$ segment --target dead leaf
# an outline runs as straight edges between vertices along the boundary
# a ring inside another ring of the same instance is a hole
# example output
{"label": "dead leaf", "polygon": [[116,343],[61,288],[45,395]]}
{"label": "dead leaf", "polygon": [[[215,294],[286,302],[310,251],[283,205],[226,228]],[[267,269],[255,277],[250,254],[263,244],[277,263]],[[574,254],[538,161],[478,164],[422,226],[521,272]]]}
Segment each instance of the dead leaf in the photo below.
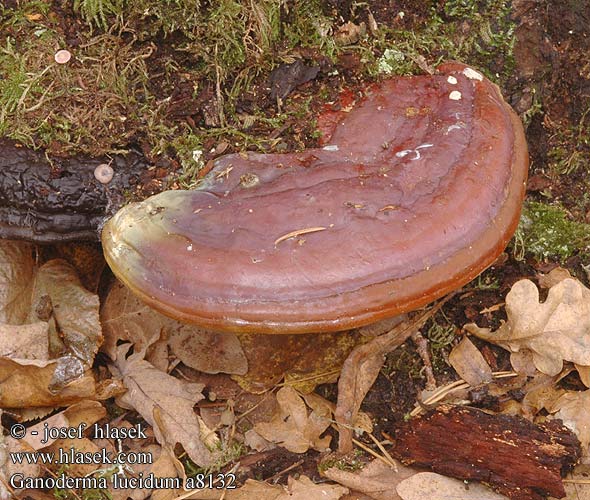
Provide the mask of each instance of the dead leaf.
{"label": "dead leaf", "polygon": [[[263,482],[247,479],[243,486],[234,490],[227,490],[223,500],[250,500],[254,499],[267,500],[281,500],[288,497],[284,497],[285,491],[284,487],[277,485],[270,485]],[[191,495],[185,498],[193,500],[220,500],[221,492],[214,490],[206,489],[196,491]],[[311,500],[310,497],[305,500]]]}
{"label": "dead leaf", "polygon": [[99,320],[99,301],[98,296],[86,290],[82,285],[73,267],[63,260],[54,259],[41,266],[36,275],[33,289],[32,310],[28,322],[35,322],[37,313],[37,306],[44,297],[49,297],[52,305],[52,314],[55,319],[61,337],[66,347],[88,367],[92,365],[95,353],[102,342],[102,331]]}
{"label": "dead leaf", "polygon": [[588,479],[590,476],[590,465],[579,465],[570,473],[569,473],[564,481],[564,485],[566,492],[565,500],[590,500],[590,483]]}
{"label": "dead leaf", "polygon": [[338,500],[344,495],[348,493],[348,489],[338,485],[328,484],[324,483],[320,484],[314,484],[312,480],[303,475],[296,479],[290,476],[288,479],[287,489],[289,494],[278,498],[281,500],[285,499],[296,500],[322,499],[329,500]]}
{"label": "dead leaf", "polygon": [[569,392],[562,395],[553,405],[549,410],[553,414],[554,418],[562,420],[563,424],[576,434],[582,445],[582,453],[587,456],[589,452],[588,447],[590,443],[590,390],[585,391]]}
{"label": "dead leaf", "polygon": [[355,331],[346,331],[320,334],[267,335],[261,334],[237,334],[247,359],[249,370],[245,376],[232,376],[245,390],[255,393],[262,393],[272,388],[281,380],[303,393],[311,393],[318,384],[335,382],[339,376],[342,365],[351,351],[360,341],[360,334]]}
{"label": "dead leaf", "polygon": [[37,270],[32,257],[32,248],[29,244],[1,241],[0,246],[0,309],[1,313],[0,330],[0,398],[0,404],[7,407],[57,406],[74,402],[84,397],[94,397],[94,383],[90,369],[101,339],[101,329],[98,320],[98,297],[83,288],[73,269],[65,261],[51,260]]}
{"label": "dead leaf", "polygon": [[202,372],[214,374],[222,372],[231,374],[244,375],[248,370],[248,363],[239,341],[235,334],[209,331],[195,326],[179,324],[171,333],[169,343],[172,352],[186,365]]}
{"label": "dead leaf", "polygon": [[387,333],[373,339],[367,343],[356,347],[347,358],[343,366],[338,383],[338,399],[335,416],[338,425],[339,439],[339,445],[338,449],[340,453],[349,453],[352,449],[352,429],[362,402],[365,396],[377,377],[385,359],[384,355],[400,345],[424,324],[427,318],[432,315],[434,309],[413,320],[408,320],[400,323]]}
{"label": "dead leaf", "polygon": [[348,21],[348,22],[340,26],[337,31],[334,37],[337,44],[340,45],[349,45],[355,43],[366,35],[366,26],[364,22],[362,22],[358,25]]}
{"label": "dead leaf", "polygon": [[376,500],[399,500],[402,498],[397,494],[396,487],[401,481],[417,473],[414,469],[409,468],[397,463],[397,471],[380,460],[374,460],[368,464],[359,472],[351,472],[334,467],[326,470],[323,474],[328,478],[341,484],[349,488],[363,493]]}
{"label": "dead leaf", "polygon": [[529,349],[533,354],[533,361],[538,370],[549,375],[555,375],[561,371],[564,360],[586,366],[590,365],[590,291],[577,280],[566,278],[552,287],[545,302],[540,304],[538,288],[529,280],[522,280],[514,284],[506,299],[506,309],[508,321],[500,326],[495,332],[471,324],[464,326],[468,331],[487,341],[497,344],[513,352]]}
{"label": "dead leaf", "polygon": [[270,422],[256,424],[253,429],[265,439],[278,444],[295,453],[305,453],[310,447],[320,451],[325,451],[331,440],[330,435],[323,438],[319,437],[331,424],[331,413],[328,407],[322,407],[318,405],[308,413],[306,404],[302,396],[294,389],[288,386],[282,388],[277,392],[276,396],[280,409]]}
{"label": "dead leaf", "polygon": [[87,398],[93,399],[95,395],[95,383],[92,373],[88,371],[78,378],[70,382],[62,388],[55,392],[50,390],[58,362],[53,360],[48,361],[12,360],[8,358],[0,358],[0,407],[7,408],[13,408],[59,406],[63,406],[74,403]]}
{"label": "dead leaf", "polygon": [[[27,452],[33,451],[27,445],[27,443],[21,440],[17,440],[9,436],[5,436],[0,432],[0,495],[4,495],[1,489],[1,485],[6,485],[10,484],[9,478],[15,474],[20,473],[27,477],[38,477],[42,474],[41,465],[26,462],[22,464],[14,463],[10,458],[10,453]],[[13,495],[7,496],[0,496],[1,498],[14,499]]]}
{"label": "dead leaf", "polygon": [[25,322],[29,314],[32,291],[34,271],[33,246],[25,242],[5,240],[0,240],[0,323],[13,324],[21,324]]}
{"label": "dead leaf", "polygon": [[[296,479],[289,477],[287,486],[271,485],[261,482],[248,479],[242,487],[234,490],[225,490],[224,500],[250,500],[254,499],[267,500],[313,500],[317,499],[328,500],[338,500],[344,495],[348,493],[348,489],[339,485],[327,484],[316,484],[306,476],[303,475]],[[220,496],[220,491],[205,490],[201,490],[186,498],[197,500],[219,500]]]}
{"label": "dead leaf", "polygon": [[115,374],[119,375],[129,391],[116,400],[121,407],[137,410],[153,428],[157,440],[160,444],[173,446],[177,443],[181,444],[191,459],[200,466],[206,466],[212,463],[213,456],[200,439],[200,426],[197,416],[193,410],[194,405],[203,398],[202,391],[203,385],[180,380],[156,369],[155,367],[143,359],[143,352],[135,353],[125,358],[131,344],[124,344],[118,347],[116,362],[112,367]]}
{"label": "dead leaf", "polygon": [[590,388],[590,366],[586,366],[575,364],[575,367],[578,372],[580,379],[585,386]]}
{"label": "dead leaf", "polygon": [[104,327],[105,341],[102,349],[114,360],[116,356],[117,343],[128,340],[134,344],[135,351],[146,351],[146,359],[157,364],[162,369],[161,363],[155,361],[163,356],[160,351],[167,343],[174,355],[187,366],[206,373],[214,373],[246,374],[248,367],[247,360],[236,336],[231,333],[221,333],[178,322],[161,314],[144,304],[123,285],[117,281],[111,288],[101,312],[101,321]]}
{"label": "dead leaf", "polygon": [[449,355],[449,362],[462,379],[466,381],[470,386],[474,387],[482,384],[486,384],[492,382],[492,370],[477,347],[466,337],[454,347]]}
{"label": "dead leaf", "polygon": [[523,386],[522,390],[526,393],[522,401],[521,410],[522,415],[531,420],[543,409],[550,411],[555,405],[556,401],[566,392],[557,386],[557,378],[548,376],[537,372],[537,375]]}
{"label": "dead leaf", "polygon": [[548,289],[559,283],[561,281],[567,278],[572,278],[570,272],[566,269],[560,267],[556,267],[551,271],[547,274],[541,274],[538,279],[539,285],[542,288]]}
{"label": "dead leaf", "polygon": [[16,359],[30,359],[45,360],[49,359],[49,348],[48,325],[45,321],[23,325],[12,325],[0,324],[0,356]]}
{"label": "dead leaf", "polygon": [[[73,405],[63,411],[53,415],[46,419],[32,426],[27,430],[27,434],[24,439],[32,449],[39,450],[50,446],[58,440],[49,438],[49,440],[43,443],[44,437],[43,428],[61,428],[65,427],[80,428],[82,434],[94,424],[106,415],[106,411],[102,404],[96,401],[91,401],[87,400]],[[79,427],[82,423],[84,427]]]}
{"label": "dead leaf", "polygon": [[397,492],[403,500],[422,500],[428,498],[439,500],[506,500],[505,496],[496,493],[478,483],[473,483],[467,484],[463,481],[430,472],[423,472],[414,475],[400,483],[397,487]]}

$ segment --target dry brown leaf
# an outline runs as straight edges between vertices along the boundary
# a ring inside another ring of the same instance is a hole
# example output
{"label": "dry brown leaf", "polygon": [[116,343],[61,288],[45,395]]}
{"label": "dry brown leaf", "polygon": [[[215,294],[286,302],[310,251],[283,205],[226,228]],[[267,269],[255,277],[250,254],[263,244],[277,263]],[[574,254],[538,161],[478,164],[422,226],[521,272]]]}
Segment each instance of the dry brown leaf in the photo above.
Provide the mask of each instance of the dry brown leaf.
{"label": "dry brown leaf", "polygon": [[339,375],[342,365],[354,346],[361,342],[360,333],[353,331],[323,333],[322,335],[312,334],[269,335],[261,334],[237,334],[248,362],[249,370],[245,376],[232,376],[247,392],[262,393],[272,388],[282,380],[302,393],[310,393],[319,384],[335,382]]}
{"label": "dry brown leaf", "polygon": [[323,452],[328,448],[331,438],[327,436],[323,438],[319,437],[329,426],[331,422],[331,412],[327,405],[323,407],[318,404],[308,413],[306,404],[302,396],[294,389],[288,386],[282,388],[277,392],[276,397],[280,408],[269,423],[258,423],[254,426],[254,430],[265,439],[278,444],[295,453],[305,453],[310,447]]}
{"label": "dry brown leaf", "polygon": [[33,289],[32,310],[29,318],[29,322],[37,321],[38,304],[49,297],[52,307],[52,313],[60,333],[60,337],[68,349],[88,367],[92,365],[95,353],[102,342],[102,329],[100,325],[98,312],[99,308],[99,301],[98,296],[86,290],[82,285],[73,267],[64,260],[54,259],[41,266],[36,275]]}
{"label": "dry brown leaf", "polygon": [[539,286],[542,288],[548,289],[555,285],[561,281],[567,278],[572,278],[571,274],[566,268],[556,267],[547,274],[541,274],[538,278]]}
{"label": "dry brown leaf", "polygon": [[348,493],[348,489],[339,485],[327,484],[314,484],[312,480],[303,475],[296,479],[290,476],[288,479],[288,483],[287,487],[288,493],[278,499],[303,500],[315,499],[330,500],[338,500],[344,495]]}
{"label": "dry brown leaf", "polygon": [[231,374],[244,375],[248,370],[248,363],[238,338],[234,334],[209,331],[195,326],[178,324],[171,333],[169,343],[172,352],[186,365],[202,372],[214,374],[222,372]]}
{"label": "dry brown leaf", "polygon": [[588,479],[590,476],[590,465],[579,465],[570,473],[569,473],[564,481],[564,485],[566,492],[565,500],[590,500],[590,483]]}
{"label": "dry brown leaf", "polygon": [[558,387],[556,377],[551,377],[537,372],[536,376],[525,384],[522,389],[525,394],[521,404],[521,414],[531,420],[536,416],[539,411],[543,409],[549,410],[554,406],[556,401],[565,393],[565,390]]}
{"label": "dry brown leaf", "polygon": [[402,498],[397,494],[396,487],[401,481],[417,473],[415,471],[396,462],[397,470],[394,469],[380,460],[374,460],[368,464],[359,472],[352,472],[333,467],[326,470],[323,474],[328,478],[356,491],[361,492],[376,500],[399,500]]}
{"label": "dry brown leaf", "polygon": [[[176,458],[172,450],[165,448],[161,448],[159,455],[154,453],[157,459],[150,468],[148,474],[151,473],[156,477],[167,478],[173,477],[171,478],[181,477],[183,484],[186,479],[182,463]],[[170,489],[157,489],[152,492],[151,500],[175,500],[178,496],[178,490]]]}
{"label": "dry brown leaf", "polygon": [[135,351],[146,351],[151,344],[160,339],[162,330],[169,320],[165,316],[157,314],[134,295],[121,283],[117,281],[112,286],[101,308],[100,315],[101,323],[103,327],[104,341],[101,348],[112,360],[116,359],[117,353],[117,344],[121,341],[130,341],[134,346]]}
{"label": "dry brown leaf", "polygon": [[[248,479],[242,487],[231,490],[226,490],[224,500],[250,500],[254,499],[265,500],[282,500],[290,497],[284,497],[285,489],[278,485],[272,485],[262,482]],[[222,493],[218,490],[204,489],[206,490],[198,490],[186,498],[192,500],[219,500]],[[310,496],[305,500],[311,500]]]}
{"label": "dry brown leaf", "polygon": [[510,355],[510,361],[513,368],[516,372],[522,375],[530,376],[534,376],[539,373],[534,363],[534,359],[532,351],[526,350],[516,352],[512,352]]}
{"label": "dry brown leaf", "polygon": [[45,360],[49,359],[49,348],[48,325],[45,321],[23,325],[12,325],[0,324],[0,356],[15,359],[30,359]]}
{"label": "dry brown leaf", "polygon": [[473,387],[483,384],[491,383],[492,379],[492,370],[477,347],[466,337],[454,347],[449,355],[449,362],[463,380]]}
{"label": "dry brown leaf", "polygon": [[574,432],[577,436],[581,443],[583,456],[589,454],[588,447],[590,443],[590,390],[585,391],[569,392],[562,395],[552,406],[549,411],[554,414],[554,418],[562,420],[564,425]]}
{"label": "dry brown leaf", "polygon": [[[157,354],[150,352],[162,348],[163,342],[167,342],[175,356],[187,366],[206,373],[214,373],[246,374],[248,367],[247,361],[236,335],[229,333],[220,333],[181,323],[167,317],[147,306],[136,297],[123,285],[117,282],[110,290],[101,312],[101,321],[104,328],[105,340],[103,349],[113,360],[116,356],[116,345],[122,340],[128,340],[134,344],[135,351],[147,351],[146,359],[153,361],[161,358],[161,353]],[[160,363],[156,361],[157,366],[161,367]]]}
{"label": "dry brown leaf", "polygon": [[98,320],[98,297],[83,288],[72,267],[63,260],[51,260],[38,270],[32,258],[32,248],[29,244],[1,241],[0,246],[0,311],[0,389],[0,405],[11,407],[57,406],[74,402],[84,397],[94,397],[94,383],[90,369],[101,339],[101,329]]}
{"label": "dry brown leaf", "polygon": [[585,386],[590,388],[590,366],[586,366],[575,364],[575,367],[578,372],[580,379]]}
{"label": "dry brown leaf", "polygon": [[340,453],[349,453],[352,449],[352,430],[362,402],[365,396],[376,379],[384,362],[386,354],[400,345],[416,331],[420,328],[426,319],[432,313],[427,313],[414,320],[404,321],[395,326],[392,330],[385,334],[374,338],[367,343],[354,348],[344,363],[338,383],[338,399],[335,417],[338,425],[339,439],[339,445],[338,449]]}
{"label": "dry brown leaf", "polygon": [[400,483],[397,487],[397,492],[403,500],[422,500],[426,499],[447,500],[506,500],[505,496],[496,493],[478,483],[473,483],[467,484],[463,481],[438,474],[430,472],[423,472],[414,475]]}
{"label": "dry brown leaf", "polygon": [[473,324],[464,326],[467,330],[485,340],[499,345],[513,352],[529,349],[533,354],[534,363],[538,370],[549,375],[555,375],[561,371],[564,360],[586,366],[590,365],[590,291],[577,280],[567,278],[554,285],[549,291],[547,300],[540,304],[538,288],[529,280],[522,280],[514,284],[506,299],[506,309],[508,320],[494,332],[486,328],[480,328]]}
{"label": "dry brown leaf", "polygon": [[84,423],[83,433],[107,414],[102,404],[96,401],[91,401],[87,400],[73,405],[63,411],[53,415],[46,419],[32,426],[27,430],[27,434],[24,439],[32,449],[39,450],[51,446],[57,439],[50,439],[44,442],[44,427],[51,428],[73,427],[77,428]]}
{"label": "dry brown leaf", "polygon": [[193,410],[194,405],[203,398],[202,391],[203,385],[180,380],[156,369],[153,365],[144,360],[142,351],[125,358],[131,344],[124,344],[118,348],[116,361],[112,369],[121,378],[129,391],[116,400],[121,407],[137,410],[153,428],[157,440],[160,444],[173,446],[177,443],[181,443],[191,460],[201,466],[207,466],[212,462],[213,456],[199,438],[200,428],[197,416]]}
{"label": "dry brown leaf", "polygon": [[[226,490],[224,500],[250,500],[254,499],[267,500],[313,500],[317,499],[328,500],[338,500],[344,495],[348,493],[348,489],[339,485],[327,484],[316,484],[306,476],[300,476],[297,480],[289,476],[287,486],[270,485],[266,483],[248,479],[243,487],[233,490]],[[204,490],[195,493],[187,498],[195,500],[218,500],[221,496],[220,491],[208,490]]]}
{"label": "dry brown leaf", "polygon": [[[9,436],[5,436],[0,431],[0,485],[6,485],[10,484],[9,479],[13,474],[20,473],[27,477],[39,477],[42,473],[41,464],[30,464],[26,462],[22,464],[14,463],[10,458],[10,453],[27,452],[33,451],[27,445],[27,443],[13,438]],[[14,496],[10,495],[6,497],[0,488],[0,498],[14,499]]]}
{"label": "dry brown leaf", "polygon": [[57,361],[12,360],[8,358],[0,358],[0,407],[12,408],[62,406],[75,403],[84,399],[95,399],[95,382],[91,371],[84,372],[82,376],[73,380],[56,392],[50,390],[54,380],[54,375],[58,365]]}
{"label": "dry brown leaf", "polygon": [[25,322],[29,314],[32,292],[34,271],[33,246],[25,242],[5,240],[0,240],[0,323],[13,324],[21,324]]}

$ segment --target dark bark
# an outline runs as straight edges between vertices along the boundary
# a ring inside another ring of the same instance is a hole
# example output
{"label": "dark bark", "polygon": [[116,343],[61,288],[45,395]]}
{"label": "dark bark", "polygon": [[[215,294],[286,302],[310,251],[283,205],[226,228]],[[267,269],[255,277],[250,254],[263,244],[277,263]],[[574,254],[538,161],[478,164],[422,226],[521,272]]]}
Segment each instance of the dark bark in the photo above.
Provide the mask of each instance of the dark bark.
{"label": "dark bark", "polygon": [[476,409],[465,407],[444,406],[420,418],[411,420],[397,431],[393,455],[405,463],[429,468],[436,472],[457,478],[484,482],[511,499],[524,500],[541,500],[548,494],[559,499],[566,494],[560,477],[575,465],[581,454],[580,443],[574,434],[555,420],[541,425],[536,425],[520,417],[505,415],[491,415]]}
{"label": "dark bark", "polygon": [[[0,139],[0,238],[11,239],[21,239],[43,243],[76,240],[98,240],[98,226],[123,204],[126,192],[132,191],[140,181],[141,174],[147,169],[148,162],[142,154],[132,151],[125,156],[118,155],[111,158],[93,158],[81,156],[74,158],[48,158],[43,151],[34,151],[7,139]],[[100,163],[109,163],[115,172],[112,182],[103,185],[94,178],[94,170]]]}

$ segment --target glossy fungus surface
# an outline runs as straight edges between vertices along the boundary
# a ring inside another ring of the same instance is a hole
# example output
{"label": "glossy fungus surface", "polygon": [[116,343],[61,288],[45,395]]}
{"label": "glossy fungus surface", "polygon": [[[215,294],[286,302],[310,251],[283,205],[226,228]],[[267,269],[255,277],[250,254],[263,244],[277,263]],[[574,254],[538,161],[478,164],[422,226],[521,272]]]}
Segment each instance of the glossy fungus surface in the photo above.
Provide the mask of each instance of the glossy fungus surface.
{"label": "glossy fungus surface", "polygon": [[506,245],[517,225],[525,187],[528,158],[521,124],[493,84],[471,69],[457,63],[446,63],[435,75],[395,78],[370,87],[338,111],[324,113],[319,120],[324,137],[323,147],[289,154],[235,154],[218,158],[198,189],[190,191],[168,191],[124,208],[104,226],[102,238],[106,258],[116,275],[146,302],[169,316],[220,330],[290,333],[333,331],[359,326],[417,308],[468,282],[491,264]]}

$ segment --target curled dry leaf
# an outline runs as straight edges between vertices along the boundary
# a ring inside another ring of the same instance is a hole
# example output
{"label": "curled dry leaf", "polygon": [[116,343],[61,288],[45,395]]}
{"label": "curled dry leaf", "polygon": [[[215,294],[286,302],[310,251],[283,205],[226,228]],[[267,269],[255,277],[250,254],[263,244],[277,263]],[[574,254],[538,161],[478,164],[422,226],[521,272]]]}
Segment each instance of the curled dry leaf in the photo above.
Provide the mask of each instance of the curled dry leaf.
{"label": "curled dry leaf", "polygon": [[432,313],[429,312],[413,320],[403,321],[392,328],[389,332],[374,338],[365,344],[355,347],[344,363],[338,384],[338,399],[335,417],[338,425],[339,439],[339,452],[348,454],[352,449],[352,429],[362,403],[365,396],[376,379],[384,363],[386,354],[400,345],[418,329]]}
{"label": "curled dry leaf", "polygon": [[105,340],[103,349],[111,358],[115,360],[118,342],[127,340],[134,344],[135,351],[147,351],[147,358],[151,360],[150,354],[156,357],[156,353],[151,352],[163,347],[157,341],[168,342],[171,350],[185,365],[206,373],[216,373],[245,374],[248,367],[247,361],[236,335],[229,333],[220,333],[181,323],[159,313],[142,302],[122,284],[118,282],[111,288],[101,312],[101,320],[104,328]]}
{"label": "curled dry leaf", "polygon": [[582,454],[587,455],[590,453],[588,447],[590,443],[590,390],[577,392],[568,392],[562,395],[553,404],[549,411],[554,414],[554,418],[561,419],[564,425],[576,434],[582,445]]}
{"label": "curled dry leaf", "polygon": [[403,500],[422,500],[428,498],[439,500],[502,500],[507,497],[496,493],[477,483],[467,484],[463,481],[430,472],[421,472],[401,482],[397,487],[397,492]]}
{"label": "curled dry leaf", "polygon": [[94,381],[89,370],[101,340],[101,329],[98,320],[98,297],[83,288],[73,268],[63,260],[51,260],[37,270],[32,257],[32,246],[27,243],[0,241],[0,343],[0,405],[6,407],[54,406],[68,404],[86,397],[94,397]]}
{"label": "curled dry leaf", "polygon": [[353,472],[344,470],[334,467],[328,469],[323,473],[326,477],[343,485],[353,490],[361,492],[367,495],[374,500],[401,500],[401,497],[397,494],[396,487],[400,482],[415,474],[415,470],[396,463],[397,471],[380,460],[374,460],[368,464],[359,472]]}
{"label": "curled dry leaf", "polygon": [[70,382],[56,392],[49,389],[54,383],[54,375],[58,365],[57,361],[42,361],[14,360],[7,358],[0,358],[0,407],[7,408],[62,406],[75,403],[84,399],[94,399],[96,392],[95,381],[91,372],[87,371],[80,377]]}
{"label": "curled dry leaf", "polygon": [[590,366],[584,366],[576,364],[575,363],[575,368],[577,369],[580,379],[585,386],[590,388]]}
{"label": "curled dry leaf", "polygon": [[455,346],[449,355],[449,362],[463,380],[465,380],[470,386],[474,387],[482,384],[486,384],[492,382],[492,370],[477,347],[466,337],[460,343]]}
{"label": "curled dry leaf", "polygon": [[538,370],[549,375],[554,375],[560,372],[564,361],[570,361],[583,366],[590,366],[590,291],[577,280],[566,278],[552,287],[545,302],[540,304],[538,288],[529,280],[522,280],[514,284],[506,299],[506,309],[508,320],[494,332],[471,323],[465,327],[468,331],[485,340],[499,345],[513,352],[529,349],[533,355],[533,361]]}
{"label": "curled dry leaf", "polygon": [[64,260],[54,259],[44,264],[37,272],[33,289],[32,308],[30,319],[34,321],[38,313],[38,305],[49,297],[52,308],[51,313],[55,320],[61,339],[70,352],[80,359],[86,367],[91,366],[96,352],[102,341],[102,331],[99,320],[99,301],[98,296],[86,290],[82,285],[73,267]]}
{"label": "curled dry leaf", "polygon": [[213,456],[200,439],[200,427],[198,419],[193,409],[194,405],[203,398],[202,392],[204,385],[180,380],[156,369],[155,367],[143,359],[143,353],[136,353],[126,357],[131,344],[122,344],[118,349],[115,364],[111,365],[113,372],[121,377],[128,391],[117,400],[118,404],[123,407],[137,410],[153,428],[157,440],[160,444],[173,446],[177,443],[181,444],[191,459],[200,466],[206,466],[212,463]]}
{"label": "curled dry leaf", "polygon": [[328,428],[331,422],[331,412],[329,403],[321,404],[319,396],[310,401],[312,410],[308,412],[305,400],[295,389],[287,386],[280,389],[276,395],[280,410],[275,414],[270,422],[264,423],[258,423],[254,426],[254,430],[265,439],[278,444],[295,453],[305,453],[310,447],[319,451],[324,451],[328,448],[331,438],[328,436],[321,438],[321,434]]}

